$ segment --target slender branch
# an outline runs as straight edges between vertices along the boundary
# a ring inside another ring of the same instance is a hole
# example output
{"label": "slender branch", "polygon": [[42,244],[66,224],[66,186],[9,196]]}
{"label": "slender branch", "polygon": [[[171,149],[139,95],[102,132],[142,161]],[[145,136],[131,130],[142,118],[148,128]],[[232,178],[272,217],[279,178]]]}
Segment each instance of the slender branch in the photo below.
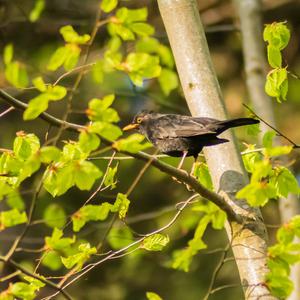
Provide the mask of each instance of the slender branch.
{"label": "slender branch", "polygon": [[65,291],[52,282],[42,277],[32,273],[28,271],[20,265],[13,260],[11,259],[6,260],[6,258],[1,256],[0,257],[0,261],[7,263],[14,267],[16,269],[29,276],[38,280],[42,282],[48,286],[56,290],[57,290],[57,292],[62,294],[65,298],[65,299],[72,300],[72,297]]}
{"label": "slender branch", "polygon": [[[151,165],[163,172],[166,173],[182,182],[186,185],[188,185],[196,192],[203,197],[211,201],[227,213],[227,217],[238,222],[241,222],[241,220],[238,213],[236,213],[230,202],[228,202],[225,198],[214,192],[207,189],[202,185],[193,177],[189,175],[185,172],[158,160],[157,158],[152,158],[151,155],[147,154],[143,152],[134,153],[130,153],[125,151],[120,152],[127,155],[143,161],[147,162],[151,159]],[[76,131],[81,130],[87,128],[84,126],[67,122],[57,118],[49,114],[44,112],[39,115],[39,117],[54,126],[59,127],[64,124],[65,128],[70,131]],[[1,89],[0,90],[0,96],[4,100],[12,105],[16,108],[23,110],[25,110],[28,105],[19,100],[16,99]],[[112,145],[112,143],[102,138],[103,142],[108,145]]]}
{"label": "slender branch", "polygon": [[[104,258],[94,263],[88,265],[84,267],[80,273],[70,281],[63,286],[62,289],[64,289],[75,282],[84,275],[107,260],[111,260],[117,256],[121,256],[121,254],[135,246],[141,244],[146,238],[163,231],[172,226],[181,214],[182,212],[185,208],[194,198],[198,197],[198,194],[194,194],[186,200],[173,217],[166,225],[145,235],[137,240],[126,246],[116,251],[111,253]],[[56,292],[56,293],[42,299],[42,300],[46,299],[49,300],[56,296],[59,292]]]}
{"label": "slender branch", "polygon": [[290,142],[293,146],[293,148],[300,148],[300,145],[297,144],[290,139],[269,123],[256,114],[247,104],[243,103],[243,106],[251,112],[254,116],[265,124],[277,133],[277,134],[285,139]]}

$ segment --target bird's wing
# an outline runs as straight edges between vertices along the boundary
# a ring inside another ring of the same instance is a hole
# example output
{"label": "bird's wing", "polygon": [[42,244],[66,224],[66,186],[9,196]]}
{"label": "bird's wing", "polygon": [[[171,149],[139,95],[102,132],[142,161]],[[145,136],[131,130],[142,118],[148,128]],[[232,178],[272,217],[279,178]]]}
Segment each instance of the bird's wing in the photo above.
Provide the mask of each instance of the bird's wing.
{"label": "bird's wing", "polygon": [[159,122],[157,124],[155,132],[155,137],[161,139],[167,138],[186,137],[197,136],[207,134],[216,134],[214,126],[218,121],[214,119],[208,118],[196,118],[185,116],[186,117],[180,116],[180,118],[175,117],[173,118],[167,117],[169,118],[159,118]]}

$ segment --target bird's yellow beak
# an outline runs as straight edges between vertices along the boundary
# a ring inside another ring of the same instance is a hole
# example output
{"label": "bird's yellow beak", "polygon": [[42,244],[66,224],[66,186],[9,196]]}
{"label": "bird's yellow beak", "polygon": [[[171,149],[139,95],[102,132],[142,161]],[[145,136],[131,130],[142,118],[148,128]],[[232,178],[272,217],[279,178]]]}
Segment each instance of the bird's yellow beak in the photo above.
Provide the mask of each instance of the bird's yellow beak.
{"label": "bird's yellow beak", "polygon": [[136,129],[139,127],[139,124],[135,123],[132,123],[126,126],[121,130],[126,131],[127,131],[131,130]]}

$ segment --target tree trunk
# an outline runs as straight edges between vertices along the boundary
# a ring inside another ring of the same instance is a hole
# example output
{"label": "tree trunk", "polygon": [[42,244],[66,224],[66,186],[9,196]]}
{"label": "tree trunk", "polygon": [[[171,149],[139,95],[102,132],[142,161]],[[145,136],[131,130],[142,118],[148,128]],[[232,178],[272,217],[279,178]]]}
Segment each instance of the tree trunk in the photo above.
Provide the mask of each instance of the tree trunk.
{"label": "tree trunk", "polygon": [[[239,224],[229,219],[226,227],[228,235],[237,264],[246,299],[274,299],[264,284],[265,275],[267,271],[266,262],[267,240],[266,230],[259,209],[251,208],[244,202],[234,198],[236,192],[249,182],[242,165],[240,155],[234,142],[206,148],[204,152],[212,177],[215,190],[227,196],[237,213],[244,217],[244,224]],[[192,115],[222,119],[226,119],[226,113],[217,79],[212,64],[203,28],[201,23],[197,5],[195,0],[158,0],[159,7],[173,52],[184,93]],[[224,138],[234,139],[232,133],[225,133]]]}
{"label": "tree trunk", "polygon": [[[243,50],[245,64],[246,78],[248,91],[256,113],[269,123],[276,127],[276,123],[272,105],[272,100],[265,92],[264,87],[267,70],[267,65],[263,41],[262,29],[263,25],[262,20],[262,4],[261,0],[234,0],[237,11],[239,17],[242,36]],[[279,209],[281,217],[281,221],[284,223],[288,222],[293,216],[300,213],[300,204],[296,195],[291,194],[286,198],[281,198],[279,202]],[[288,299],[291,300],[298,300],[300,293],[300,265],[298,264],[292,268],[291,275],[294,285],[294,290]],[[263,134],[270,129],[266,125],[262,123],[261,128]]]}

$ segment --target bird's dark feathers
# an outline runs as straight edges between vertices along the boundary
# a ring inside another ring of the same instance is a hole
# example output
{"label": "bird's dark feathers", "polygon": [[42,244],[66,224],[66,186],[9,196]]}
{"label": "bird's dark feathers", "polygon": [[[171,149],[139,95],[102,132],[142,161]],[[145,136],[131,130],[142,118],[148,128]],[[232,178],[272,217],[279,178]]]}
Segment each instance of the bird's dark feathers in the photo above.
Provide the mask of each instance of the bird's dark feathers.
{"label": "bird's dark feathers", "polygon": [[217,136],[229,128],[259,123],[258,120],[251,118],[242,118],[222,121],[211,118],[201,117],[195,117],[173,114],[163,114],[147,111],[143,111],[134,117],[133,124],[138,123],[138,131],[146,136],[148,140],[154,144],[160,151],[171,156],[181,156],[183,152],[188,152],[187,156],[192,156],[197,157],[202,148],[206,146],[210,146],[228,142],[228,140],[218,138]]}

